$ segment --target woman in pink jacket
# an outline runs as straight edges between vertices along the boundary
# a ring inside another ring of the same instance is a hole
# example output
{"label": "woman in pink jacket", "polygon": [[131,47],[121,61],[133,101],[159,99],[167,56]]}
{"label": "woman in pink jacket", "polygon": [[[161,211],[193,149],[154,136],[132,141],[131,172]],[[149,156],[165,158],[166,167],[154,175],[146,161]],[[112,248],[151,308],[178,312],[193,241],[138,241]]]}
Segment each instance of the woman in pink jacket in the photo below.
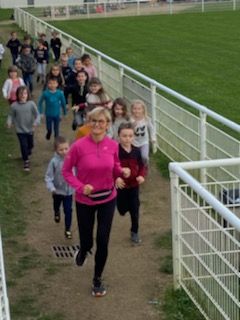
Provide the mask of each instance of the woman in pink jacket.
{"label": "woman in pink jacket", "polygon": [[[92,290],[92,295],[98,297],[105,296],[106,290],[101,279],[102,273],[107,259],[108,251],[108,245],[116,199],[115,179],[120,176],[128,177],[131,174],[129,168],[121,168],[118,156],[118,143],[106,136],[106,132],[111,122],[111,116],[108,110],[102,107],[97,107],[89,113],[89,121],[91,129],[90,135],[78,140],[72,145],[70,150],[64,161],[62,172],[65,179],[76,191],[76,200],[77,216],[80,239],[80,249],[75,256],[75,261],[78,266],[82,266],[91,250],[93,243],[93,231],[95,216],[97,213],[97,230],[96,243],[95,266]],[[76,175],[72,174],[75,167]]]}

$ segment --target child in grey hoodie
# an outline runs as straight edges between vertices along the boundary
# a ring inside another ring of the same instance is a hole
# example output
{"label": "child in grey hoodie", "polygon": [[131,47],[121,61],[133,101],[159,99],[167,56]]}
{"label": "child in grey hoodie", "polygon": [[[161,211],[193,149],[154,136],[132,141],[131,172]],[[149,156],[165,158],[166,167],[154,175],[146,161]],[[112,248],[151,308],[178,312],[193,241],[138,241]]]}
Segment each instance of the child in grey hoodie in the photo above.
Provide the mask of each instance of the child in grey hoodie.
{"label": "child in grey hoodie", "polygon": [[69,148],[69,144],[64,137],[58,136],[55,140],[55,153],[53,157],[50,161],[45,176],[45,180],[47,188],[52,194],[53,199],[54,217],[55,222],[58,223],[60,222],[60,207],[63,203],[63,209],[65,216],[65,236],[68,240],[72,238],[71,228],[72,218],[72,198],[73,190],[65,181],[62,175],[62,167],[65,157],[68,152]]}

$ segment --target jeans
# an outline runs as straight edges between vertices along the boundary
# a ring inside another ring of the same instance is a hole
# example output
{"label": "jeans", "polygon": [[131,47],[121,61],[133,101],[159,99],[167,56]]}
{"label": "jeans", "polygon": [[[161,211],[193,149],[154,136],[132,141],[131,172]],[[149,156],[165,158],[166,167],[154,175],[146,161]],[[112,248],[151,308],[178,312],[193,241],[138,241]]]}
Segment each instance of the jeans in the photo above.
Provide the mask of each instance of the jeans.
{"label": "jeans", "polygon": [[60,48],[54,48],[51,50],[53,50],[55,61],[56,62],[59,60],[60,56]]}
{"label": "jeans", "polygon": [[72,195],[67,195],[53,194],[53,206],[55,215],[60,213],[60,207],[62,203],[63,205],[63,209],[65,216],[65,230],[68,231],[71,229],[72,217]]}
{"label": "jeans", "polygon": [[95,219],[95,215],[97,212],[97,229],[96,244],[95,263],[95,267],[94,278],[101,277],[107,258],[108,254],[108,246],[111,228],[115,208],[116,198],[108,202],[91,206],[77,202],[76,203],[77,218],[79,231],[80,241],[80,247],[83,252],[90,251],[93,245],[93,232]]}
{"label": "jeans", "polygon": [[19,140],[21,152],[22,157],[23,161],[27,161],[29,156],[31,153],[34,146],[33,134],[31,133],[17,133],[18,138]]}
{"label": "jeans", "polygon": [[11,53],[12,57],[12,64],[15,65],[16,65],[16,61],[18,57],[18,53]]}
{"label": "jeans", "polygon": [[26,85],[29,89],[30,93],[32,93],[33,89],[33,85],[32,74],[23,72],[23,79]]}
{"label": "jeans", "polygon": [[131,221],[131,232],[138,233],[139,223],[139,209],[140,205],[139,196],[139,188],[137,185],[137,187],[126,189],[128,188],[118,189],[117,192],[117,208],[120,214],[124,215],[128,212],[130,213]]}
{"label": "jeans", "polygon": [[54,136],[57,137],[59,136],[59,129],[60,117],[58,116],[56,117],[46,116],[46,125],[47,133],[49,136],[50,137],[52,133],[52,125],[54,129]]}

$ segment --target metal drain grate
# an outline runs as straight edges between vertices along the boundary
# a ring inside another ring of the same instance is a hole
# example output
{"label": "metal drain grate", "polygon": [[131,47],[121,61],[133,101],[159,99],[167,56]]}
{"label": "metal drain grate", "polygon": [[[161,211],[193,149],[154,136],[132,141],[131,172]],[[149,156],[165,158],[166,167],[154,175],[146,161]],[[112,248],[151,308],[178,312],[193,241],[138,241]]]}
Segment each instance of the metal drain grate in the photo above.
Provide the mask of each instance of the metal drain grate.
{"label": "metal drain grate", "polygon": [[69,246],[65,245],[53,245],[52,248],[54,255],[58,258],[73,258],[76,251],[80,249],[80,246],[78,245],[73,245]]}

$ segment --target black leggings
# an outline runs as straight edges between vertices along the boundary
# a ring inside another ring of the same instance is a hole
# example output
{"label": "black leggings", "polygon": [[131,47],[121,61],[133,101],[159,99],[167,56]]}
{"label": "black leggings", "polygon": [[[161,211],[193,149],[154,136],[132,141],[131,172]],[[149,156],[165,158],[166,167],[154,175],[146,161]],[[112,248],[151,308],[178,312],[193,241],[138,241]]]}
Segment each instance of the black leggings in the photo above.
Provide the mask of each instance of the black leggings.
{"label": "black leggings", "polygon": [[94,278],[101,277],[107,258],[108,254],[108,245],[111,228],[115,207],[116,198],[110,201],[105,203],[92,206],[76,202],[76,207],[78,224],[80,240],[80,246],[82,251],[85,252],[90,251],[93,245],[93,231],[95,219],[95,213],[97,213],[97,227],[96,244],[95,265],[95,269]]}

